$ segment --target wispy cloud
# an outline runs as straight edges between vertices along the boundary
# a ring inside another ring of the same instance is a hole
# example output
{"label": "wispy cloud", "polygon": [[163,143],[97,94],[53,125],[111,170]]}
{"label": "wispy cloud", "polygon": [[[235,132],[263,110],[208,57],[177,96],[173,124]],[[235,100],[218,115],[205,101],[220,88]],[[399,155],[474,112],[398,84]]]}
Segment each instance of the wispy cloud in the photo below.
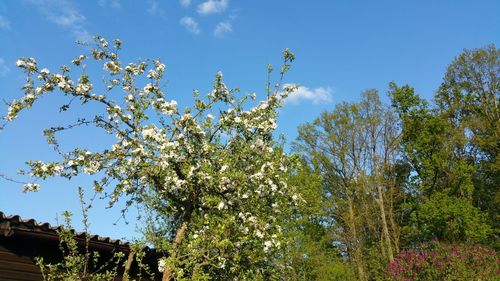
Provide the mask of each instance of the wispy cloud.
{"label": "wispy cloud", "polygon": [[216,25],[216,26],[214,30],[214,36],[218,38],[222,38],[226,33],[234,31],[233,30],[232,23],[228,20],[220,22]]}
{"label": "wispy cloud", "polygon": [[[298,104],[303,101],[311,102],[315,104],[328,103],[332,102],[332,89],[328,87],[320,87],[312,89],[304,86],[298,86],[296,90],[289,95],[285,102],[289,103]],[[293,86],[292,84],[285,84],[284,87]]]}
{"label": "wispy cloud", "polygon": [[93,41],[93,37],[85,28],[81,27],[73,27],[71,31],[74,36],[78,41],[87,42],[91,42]]}
{"label": "wispy cloud", "polygon": [[2,77],[6,76],[9,71],[10,73],[10,68],[6,65],[5,60],[2,58],[0,58],[0,77]]}
{"label": "wispy cloud", "polygon": [[198,5],[197,10],[198,13],[203,15],[207,15],[211,14],[220,13],[226,10],[229,4],[229,0],[208,0]]}
{"label": "wispy cloud", "polygon": [[191,2],[191,0],[180,0],[179,2],[181,6],[186,7],[190,6]]}
{"label": "wispy cloud", "polygon": [[147,11],[150,15],[159,16],[165,16],[165,10],[162,8],[157,0],[150,0],[149,2],[149,6],[147,10]]}
{"label": "wispy cloud", "polygon": [[193,18],[189,17],[183,17],[180,21],[179,23],[183,26],[190,32],[194,34],[199,34],[201,31],[198,24]]}
{"label": "wispy cloud", "polygon": [[3,16],[0,15],[0,29],[2,29],[9,30],[10,28],[10,23],[8,19]]}
{"label": "wispy cloud", "polygon": [[65,0],[30,0],[29,2],[35,6],[48,20],[60,26],[69,30],[77,40],[84,41],[91,41],[91,37],[90,33],[86,30],[84,26],[86,22],[85,16],[79,12],[72,2]]}
{"label": "wispy cloud", "polygon": [[121,5],[120,0],[99,0],[98,2],[99,6],[103,7],[104,8],[110,8],[117,9],[121,7]]}

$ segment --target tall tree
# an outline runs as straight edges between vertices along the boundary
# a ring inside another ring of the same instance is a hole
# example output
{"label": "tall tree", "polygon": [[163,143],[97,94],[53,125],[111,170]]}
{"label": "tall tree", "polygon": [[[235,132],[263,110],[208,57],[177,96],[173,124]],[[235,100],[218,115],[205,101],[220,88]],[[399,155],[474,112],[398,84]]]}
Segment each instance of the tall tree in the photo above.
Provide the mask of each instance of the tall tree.
{"label": "tall tree", "polygon": [[388,203],[394,203],[394,181],[388,180],[387,176],[392,175],[398,147],[398,131],[394,114],[381,103],[377,91],[370,90],[363,93],[361,103],[341,103],[331,112],[325,112],[313,122],[299,127],[299,134],[295,147],[323,177],[324,191],[329,203],[327,211],[331,219],[331,228],[336,230],[337,236],[357,270],[358,276],[361,280],[367,280],[369,276],[366,272],[366,252],[369,245],[375,243],[385,257],[387,262],[392,261],[398,244],[394,238],[398,237],[399,227],[394,221],[393,209]]}
{"label": "tall tree", "polygon": [[295,145],[296,149],[302,152],[312,166],[319,171],[323,178],[325,194],[329,201],[326,213],[331,217],[331,221],[337,229],[342,229],[337,235],[348,254],[350,260],[356,266],[359,280],[367,280],[363,250],[363,243],[362,236],[359,232],[359,211],[355,203],[363,193],[362,188],[355,180],[359,177],[362,158],[362,147],[360,127],[360,117],[357,113],[359,107],[347,103],[343,103],[336,106],[335,110],[331,113],[325,112],[312,123],[305,124],[299,127],[299,135]]}
{"label": "tall tree", "polygon": [[414,89],[406,85],[401,87],[391,82],[390,89],[393,104],[400,117],[402,129],[401,143],[404,150],[404,157],[411,167],[411,193],[414,197],[413,206],[408,223],[404,229],[407,242],[418,242],[436,238],[451,241],[464,241],[468,239],[475,241],[484,241],[489,234],[490,227],[486,224],[485,218],[472,204],[472,195],[474,191],[473,176],[476,166],[465,156],[466,144],[464,140],[465,132],[458,130],[456,126],[438,110],[432,107],[415,93]]}
{"label": "tall tree", "polygon": [[453,60],[446,71],[443,82],[437,92],[435,99],[440,115],[451,123],[455,136],[461,140],[463,149],[459,151],[468,162],[474,165],[473,181],[474,187],[474,204],[481,209],[486,211],[490,214],[490,218],[499,228],[500,198],[500,161],[497,157],[500,150],[500,50],[493,45],[489,45],[483,48],[465,51]]}
{"label": "tall tree", "polygon": [[[396,162],[398,143],[398,132],[394,115],[389,109],[384,107],[376,90],[367,90],[362,95],[362,99],[360,103],[360,111],[362,115],[365,135],[365,148],[368,160],[367,171],[371,175],[369,182],[375,195],[375,201],[378,206],[381,223],[384,247],[382,247],[391,263],[394,259],[393,242],[389,230],[387,207],[384,196],[388,193],[389,189],[393,188],[392,184],[384,178],[387,175],[386,170],[391,168]],[[397,231],[395,225],[393,224],[393,231]]]}

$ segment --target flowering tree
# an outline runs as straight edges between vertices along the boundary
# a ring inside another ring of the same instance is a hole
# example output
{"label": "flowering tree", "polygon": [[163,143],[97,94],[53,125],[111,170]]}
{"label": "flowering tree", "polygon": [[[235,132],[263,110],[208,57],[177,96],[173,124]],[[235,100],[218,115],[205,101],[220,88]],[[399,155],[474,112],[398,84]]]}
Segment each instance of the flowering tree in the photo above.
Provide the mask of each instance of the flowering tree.
{"label": "flowering tree", "polygon": [[[268,82],[266,99],[252,107],[246,102],[256,98],[254,94],[237,97],[237,90],[228,89],[224,83],[220,71],[216,76],[212,91],[203,98],[195,90],[193,106],[180,110],[175,100],[170,100],[161,88],[166,66],[156,59],[126,64],[120,61],[118,54],[122,42],[116,39],[112,45],[100,37],[96,37],[96,43],[89,55],[81,55],[72,61],[73,69],[63,65],[59,71],[41,69],[33,58],[19,59],[16,64],[26,73],[23,98],[10,102],[6,120],[13,121],[21,111],[28,109],[44,95],[62,94],[71,101],[62,105],[61,111],[70,110],[72,100],[79,100],[82,105],[97,104],[103,112],[90,118],[82,117],[74,123],[44,130],[47,140],[61,156],[60,162],[27,161],[29,167],[23,172],[33,177],[34,181],[23,186],[25,191],[37,191],[40,187],[37,181],[56,176],[69,179],[81,173],[95,175],[94,191],[109,193],[111,205],[124,196],[138,202],[153,214],[155,223],[145,228],[147,238],[166,254],[159,262],[164,281],[174,279],[204,280],[216,276],[243,279],[268,279],[279,270],[276,261],[284,241],[279,221],[294,206],[302,201],[292,186],[287,186],[286,178],[291,162],[271,137],[276,125],[277,109],[293,88],[287,87],[280,91],[281,81],[295,56],[286,49],[283,53],[284,63],[280,70],[280,81],[272,88]],[[61,131],[91,124],[105,133],[117,136],[115,143],[104,151],[93,151],[83,148],[61,151],[57,135]],[[97,90],[84,69],[91,64],[101,64],[105,70],[103,90]],[[273,70],[269,65],[269,77]]]}

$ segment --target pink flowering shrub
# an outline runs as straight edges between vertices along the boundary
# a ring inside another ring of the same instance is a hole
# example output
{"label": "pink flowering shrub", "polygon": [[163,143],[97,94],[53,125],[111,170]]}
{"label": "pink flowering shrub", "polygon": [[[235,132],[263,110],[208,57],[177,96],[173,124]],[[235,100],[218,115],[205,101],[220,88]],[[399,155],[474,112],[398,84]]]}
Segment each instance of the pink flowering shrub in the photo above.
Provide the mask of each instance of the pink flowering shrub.
{"label": "pink flowering shrub", "polygon": [[389,280],[407,281],[430,280],[500,280],[500,261],[497,252],[492,249],[475,245],[457,244],[450,244],[442,242],[434,241],[433,242],[421,244],[417,249],[412,249],[402,250],[398,255],[393,262],[389,264],[387,272]]}

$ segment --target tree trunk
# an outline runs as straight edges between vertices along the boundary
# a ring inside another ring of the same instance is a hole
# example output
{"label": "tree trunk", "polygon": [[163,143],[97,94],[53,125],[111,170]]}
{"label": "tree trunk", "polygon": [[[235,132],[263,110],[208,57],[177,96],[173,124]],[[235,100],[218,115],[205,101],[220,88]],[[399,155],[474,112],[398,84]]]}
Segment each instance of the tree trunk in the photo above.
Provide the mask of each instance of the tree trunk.
{"label": "tree trunk", "polygon": [[133,261],[134,255],[134,253],[131,249],[130,251],[125,266],[122,280],[124,281],[128,281],[129,279],[129,275],[130,269]]}
{"label": "tree trunk", "polygon": [[[176,235],[173,242],[171,250],[169,252],[169,257],[176,258],[178,254],[180,244],[184,238],[188,224],[187,220],[181,224],[181,225],[177,230]],[[162,281],[168,281],[172,280],[173,274],[173,270],[174,269],[169,266],[168,265],[163,274]]]}
{"label": "tree trunk", "polygon": [[383,234],[385,242],[387,249],[387,254],[390,262],[394,261],[394,256],[392,246],[392,244],[388,228],[386,217],[383,195],[382,189],[380,184],[377,184],[378,197],[379,197],[378,203],[380,211],[380,215],[382,220]]}
{"label": "tree trunk", "polygon": [[349,226],[352,238],[354,242],[352,245],[354,248],[354,261],[356,265],[359,277],[359,280],[363,281],[367,280],[366,277],[364,270],[363,256],[361,251],[360,242],[358,238],[355,223],[355,218],[353,206],[353,202],[351,197],[347,196],[348,205],[349,219]]}
{"label": "tree trunk", "polygon": [[397,223],[395,222],[394,215],[393,198],[394,194],[393,185],[391,185],[390,192],[390,202],[388,211],[388,215],[389,221],[391,225],[393,244],[394,242],[395,252],[396,254],[399,253],[399,229]]}
{"label": "tree trunk", "polygon": [[383,237],[386,247],[385,251],[390,262],[394,261],[394,256],[392,248],[392,244],[388,228],[385,209],[382,187],[379,170],[383,170],[383,165],[387,164],[385,162],[388,158],[384,156],[384,163],[380,163],[377,158],[377,136],[376,129],[373,129],[371,136],[371,148],[372,174],[374,182],[376,186],[378,198],[378,203],[382,225]]}

